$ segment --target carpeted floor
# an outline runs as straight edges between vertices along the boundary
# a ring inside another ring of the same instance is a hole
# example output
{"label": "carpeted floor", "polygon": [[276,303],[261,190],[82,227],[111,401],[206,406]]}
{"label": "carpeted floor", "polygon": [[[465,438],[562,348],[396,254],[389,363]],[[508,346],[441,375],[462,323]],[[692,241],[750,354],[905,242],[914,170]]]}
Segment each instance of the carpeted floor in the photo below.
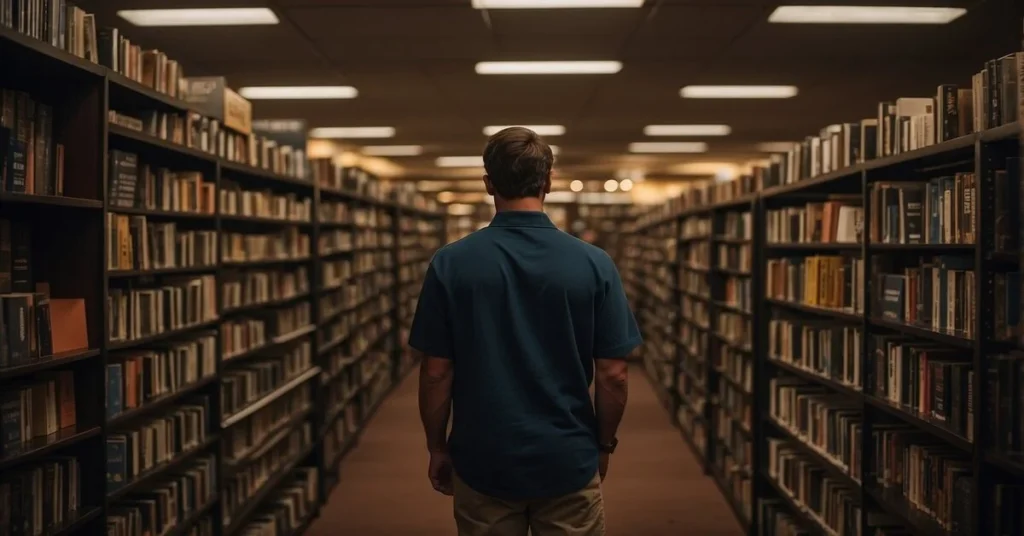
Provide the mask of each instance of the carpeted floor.
{"label": "carpeted floor", "polygon": [[[619,435],[621,444],[614,455],[605,485],[605,500],[609,527],[608,536],[739,536],[742,532],[728,505],[711,479],[703,475],[700,466],[669,419],[641,370],[635,367],[631,372],[630,400]],[[417,407],[417,377],[413,372],[384,403],[355,448],[341,464],[341,480],[306,536],[451,536],[455,534],[451,500],[433,491],[426,478],[426,456]]]}

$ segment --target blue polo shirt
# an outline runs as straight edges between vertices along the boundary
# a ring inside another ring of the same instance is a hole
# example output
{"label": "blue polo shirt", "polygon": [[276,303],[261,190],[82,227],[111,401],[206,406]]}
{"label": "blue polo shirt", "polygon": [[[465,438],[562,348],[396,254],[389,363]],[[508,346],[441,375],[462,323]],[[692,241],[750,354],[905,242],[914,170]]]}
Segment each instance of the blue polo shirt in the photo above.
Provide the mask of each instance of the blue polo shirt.
{"label": "blue polo shirt", "polygon": [[623,358],[642,342],[614,263],[604,251],[557,229],[544,212],[510,211],[497,213],[489,226],[438,250],[427,270],[408,344],[430,356],[454,360],[453,413],[449,447],[456,473],[474,491],[505,500],[537,499],[564,495],[584,488],[598,471],[597,421],[589,390],[594,374],[594,359]]}

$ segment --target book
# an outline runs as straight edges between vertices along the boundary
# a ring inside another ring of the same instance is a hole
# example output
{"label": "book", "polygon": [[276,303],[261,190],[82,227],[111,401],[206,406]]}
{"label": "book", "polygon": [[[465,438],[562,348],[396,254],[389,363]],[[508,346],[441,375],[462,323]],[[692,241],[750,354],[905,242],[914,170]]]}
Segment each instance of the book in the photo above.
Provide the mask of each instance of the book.
{"label": "book", "polygon": [[945,347],[932,343],[909,341],[902,337],[875,335],[872,339],[873,352],[870,364],[874,381],[869,394],[887,401],[914,416],[941,426],[969,441],[973,441],[974,417],[972,409],[968,404],[974,375],[970,353],[958,349]]}
{"label": "book", "polygon": [[154,288],[117,287],[109,289],[108,325],[109,329],[108,338],[111,342],[127,342],[182,329],[210,322],[217,318],[215,277],[211,274],[194,277],[167,278],[162,286]]}
{"label": "book", "polygon": [[769,357],[842,384],[856,390],[860,390],[863,383],[863,376],[861,368],[861,348],[862,332],[859,326],[848,326],[838,325],[833,321],[799,318],[794,315],[787,315],[781,311],[775,311],[768,325],[768,353]]}
{"label": "book", "polygon": [[175,341],[153,345],[148,349],[117,353],[108,358],[107,375],[108,417],[116,417],[120,412],[141,407],[155,400],[178,392],[216,374],[216,332],[197,333],[186,341]]}
{"label": "book", "polygon": [[790,257],[767,260],[765,282],[767,298],[815,307],[838,310],[857,313],[863,310],[864,261],[853,255],[813,255],[805,257]]}
{"label": "book", "polygon": [[151,418],[126,430],[116,430],[106,435],[107,459],[107,492],[115,492],[177,457],[201,447],[207,438],[207,417],[210,413],[210,402],[207,396],[193,396],[163,415]]}
{"label": "book", "polygon": [[299,342],[292,343],[288,349],[279,352],[280,357],[253,360],[232,368],[222,373],[221,384],[221,398],[222,418],[227,418],[242,411],[295,378],[307,372],[312,366],[310,341],[300,339]]}
{"label": "book", "polygon": [[963,518],[965,509],[959,508],[959,504],[970,504],[962,483],[969,483],[973,477],[970,458],[930,438],[922,436],[917,430],[898,425],[887,426],[877,426],[872,429],[872,439],[874,450],[873,462],[870,472],[878,487],[884,491],[906,500],[913,512],[930,518],[947,531],[967,530],[971,520]]}

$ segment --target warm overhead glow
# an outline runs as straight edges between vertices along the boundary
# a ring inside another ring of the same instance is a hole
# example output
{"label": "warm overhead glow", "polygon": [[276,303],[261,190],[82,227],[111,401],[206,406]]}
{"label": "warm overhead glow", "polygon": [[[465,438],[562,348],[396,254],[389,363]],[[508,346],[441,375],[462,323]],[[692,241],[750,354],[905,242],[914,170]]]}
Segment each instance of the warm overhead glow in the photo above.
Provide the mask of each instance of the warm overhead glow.
{"label": "warm overhead glow", "polygon": [[496,61],[492,62],[480,62],[476,64],[475,69],[478,74],[487,75],[563,74],[611,74],[618,73],[622,67],[621,62],[615,61]]}
{"label": "warm overhead glow", "polygon": [[491,136],[507,128],[518,126],[531,130],[537,134],[543,136],[559,136],[564,135],[566,128],[561,125],[507,125],[505,126],[490,126],[484,127],[483,132],[486,136]]}
{"label": "warm overhead glow", "polygon": [[723,169],[737,169],[736,164],[727,162],[687,162],[671,166],[667,171],[672,174],[687,175],[715,175]]}
{"label": "warm overhead glow", "polygon": [[553,156],[557,156],[560,152],[560,147],[555,145],[550,145],[549,148],[551,149],[552,153]]}
{"label": "warm overhead glow", "polygon": [[697,85],[693,86],[686,86],[681,89],[680,93],[683,98],[761,99],[780,98],[790,98],[797,95],[798,90],[795,86],[781,85]]}
{"label": "warm overhead glow", "polygon": [[714,177],[716,181],[722,182],[734,180],[738,174],[738,169],[735,167],[723,167],[715,172]]}
{"label": "warm overhead glow", "polygon": [[616,180],[612,179],[608,179],[604,184],[605,191],[610,192],[614,192],[619,188],[619,184]]}
{"label": "warm overhead glow", "polygon": [[355,138],[389,138],[395,136],[395,127],[320,127],[312,129],[310,136],[316,138],[348,139]]}
{"label": "warm overhead glow", "polygon": [[758,143],[756,147],[759,152],[771,152],[778,153],[787,152],[795,147],[796,143],[794,142],[766,142],[762,143]]}
{"label": "warm overhead glow", "polygon": [[436,158],[435,165],[438,167],[483,167],[483,160],[482,156],[445,156]]}
{"label": "warm overhead glow", "polygon": [[454,193],[449,191],[444,191],[437,194],[437,201],[443,203],[449,203],[453,201],[455,197]]}
{"label": "warm overhead glow", "polygon": [[239,90],[240,95],[250,100],[302,100],[325,99],[352,99],[358,96],[356,88],[349,86],[266,86],[264,87],[244,87]]}
{"label": "warm overhead glow", "polygon": [[584,186],[583,182],[579,180],[573,180],[570,184],[570,189],[574,192],[579,192],[583,190]]}
{"label": "warm overhead glow", "polygon": [[560,8],[564,9],[573,8],[633,8],[642,7],[644,0],[472,0],[472,6],[477,9],[551,9]]}
{"label": "warm overhead glow", "polygon": [[867,6],[790,5],[777,7],[767,20],[773,23],[858,24],[947,24],[967,13],[965,8],[939,7],[878,6]]}
{"label": "warm overhead glow", "polygon": [[199,9],[165,9],[121,10],[117,12],[119,16],[136,26],[214,26],[259,25],[278,24],[279,20],[270,8],[201,8]]}
{"label": "warm overhead glow", "polygon": [[628,192],[633,189],[634,184],[632,180],[628,179],[624,179],[619,182],[619,188],[624,192]]}
{"label": "warm overhead glow", "polygon": [[634,153],[702,153],[707,151],[707,144],[703,142],[637,142],[629,144],[628,151]]}
{"label": "warm overhead glow", "polygon": [[731,129],[728,125],[712,124],[704,125],[649,125],[644,128],[644,135],[649,136],[725,136],[731,134]]}
{"label": "warm overhead glow", "polygon": [[422,146],[416,145],[385,145],[381,146],[365,146],[361,148],[361,152],[366,155],[379,156],[414,156],[422,154]]}

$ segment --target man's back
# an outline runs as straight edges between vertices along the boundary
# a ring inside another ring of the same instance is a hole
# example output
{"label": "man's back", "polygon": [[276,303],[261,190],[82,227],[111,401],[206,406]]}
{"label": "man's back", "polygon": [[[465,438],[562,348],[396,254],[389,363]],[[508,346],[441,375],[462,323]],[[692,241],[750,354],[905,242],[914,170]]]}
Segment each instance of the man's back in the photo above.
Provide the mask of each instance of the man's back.
{"label": "man's back", "polygon": [[622,303],[605,304],[622,296],[618,272],[606,253],[557,229],[543,212],[511,211],[498,214],[489,227],[445,247],[434,256],[428,277],[437,277],[445,305],[455,370],[453,396],[454,418],[450,447],[456,471],[474,490],[494,496],[512,499],[557,496],[583,487],[597,472],[596,422],[588,389],[594,373],[594,357],[618,357],[640,342],[630,315],[608,322],[601,318],[602,305],[629,312]]}
{"label": "man's back", "polygon": [[[497,213],[490,226],[435,253],[425,277],[408,344],[424,354],[420,370],[420,413],[430,454],[428,477],[435,491],[454,496],[454,513],[460,536],[602,536],[605,527],[601,484],[618,441],[615,435],[626,406],[628,375],[623,358],[642,341],[613,263],[604,252],[559,231],[542,211],[543,199],[551,191],[552,150],[534,131],[512,126],[492,135],[483,152],[485,190],[493,196]],[[596,396],[591,402],[589,384],[596,377]],[[454,408],[454,419],[450,437],[447,427]]]}

